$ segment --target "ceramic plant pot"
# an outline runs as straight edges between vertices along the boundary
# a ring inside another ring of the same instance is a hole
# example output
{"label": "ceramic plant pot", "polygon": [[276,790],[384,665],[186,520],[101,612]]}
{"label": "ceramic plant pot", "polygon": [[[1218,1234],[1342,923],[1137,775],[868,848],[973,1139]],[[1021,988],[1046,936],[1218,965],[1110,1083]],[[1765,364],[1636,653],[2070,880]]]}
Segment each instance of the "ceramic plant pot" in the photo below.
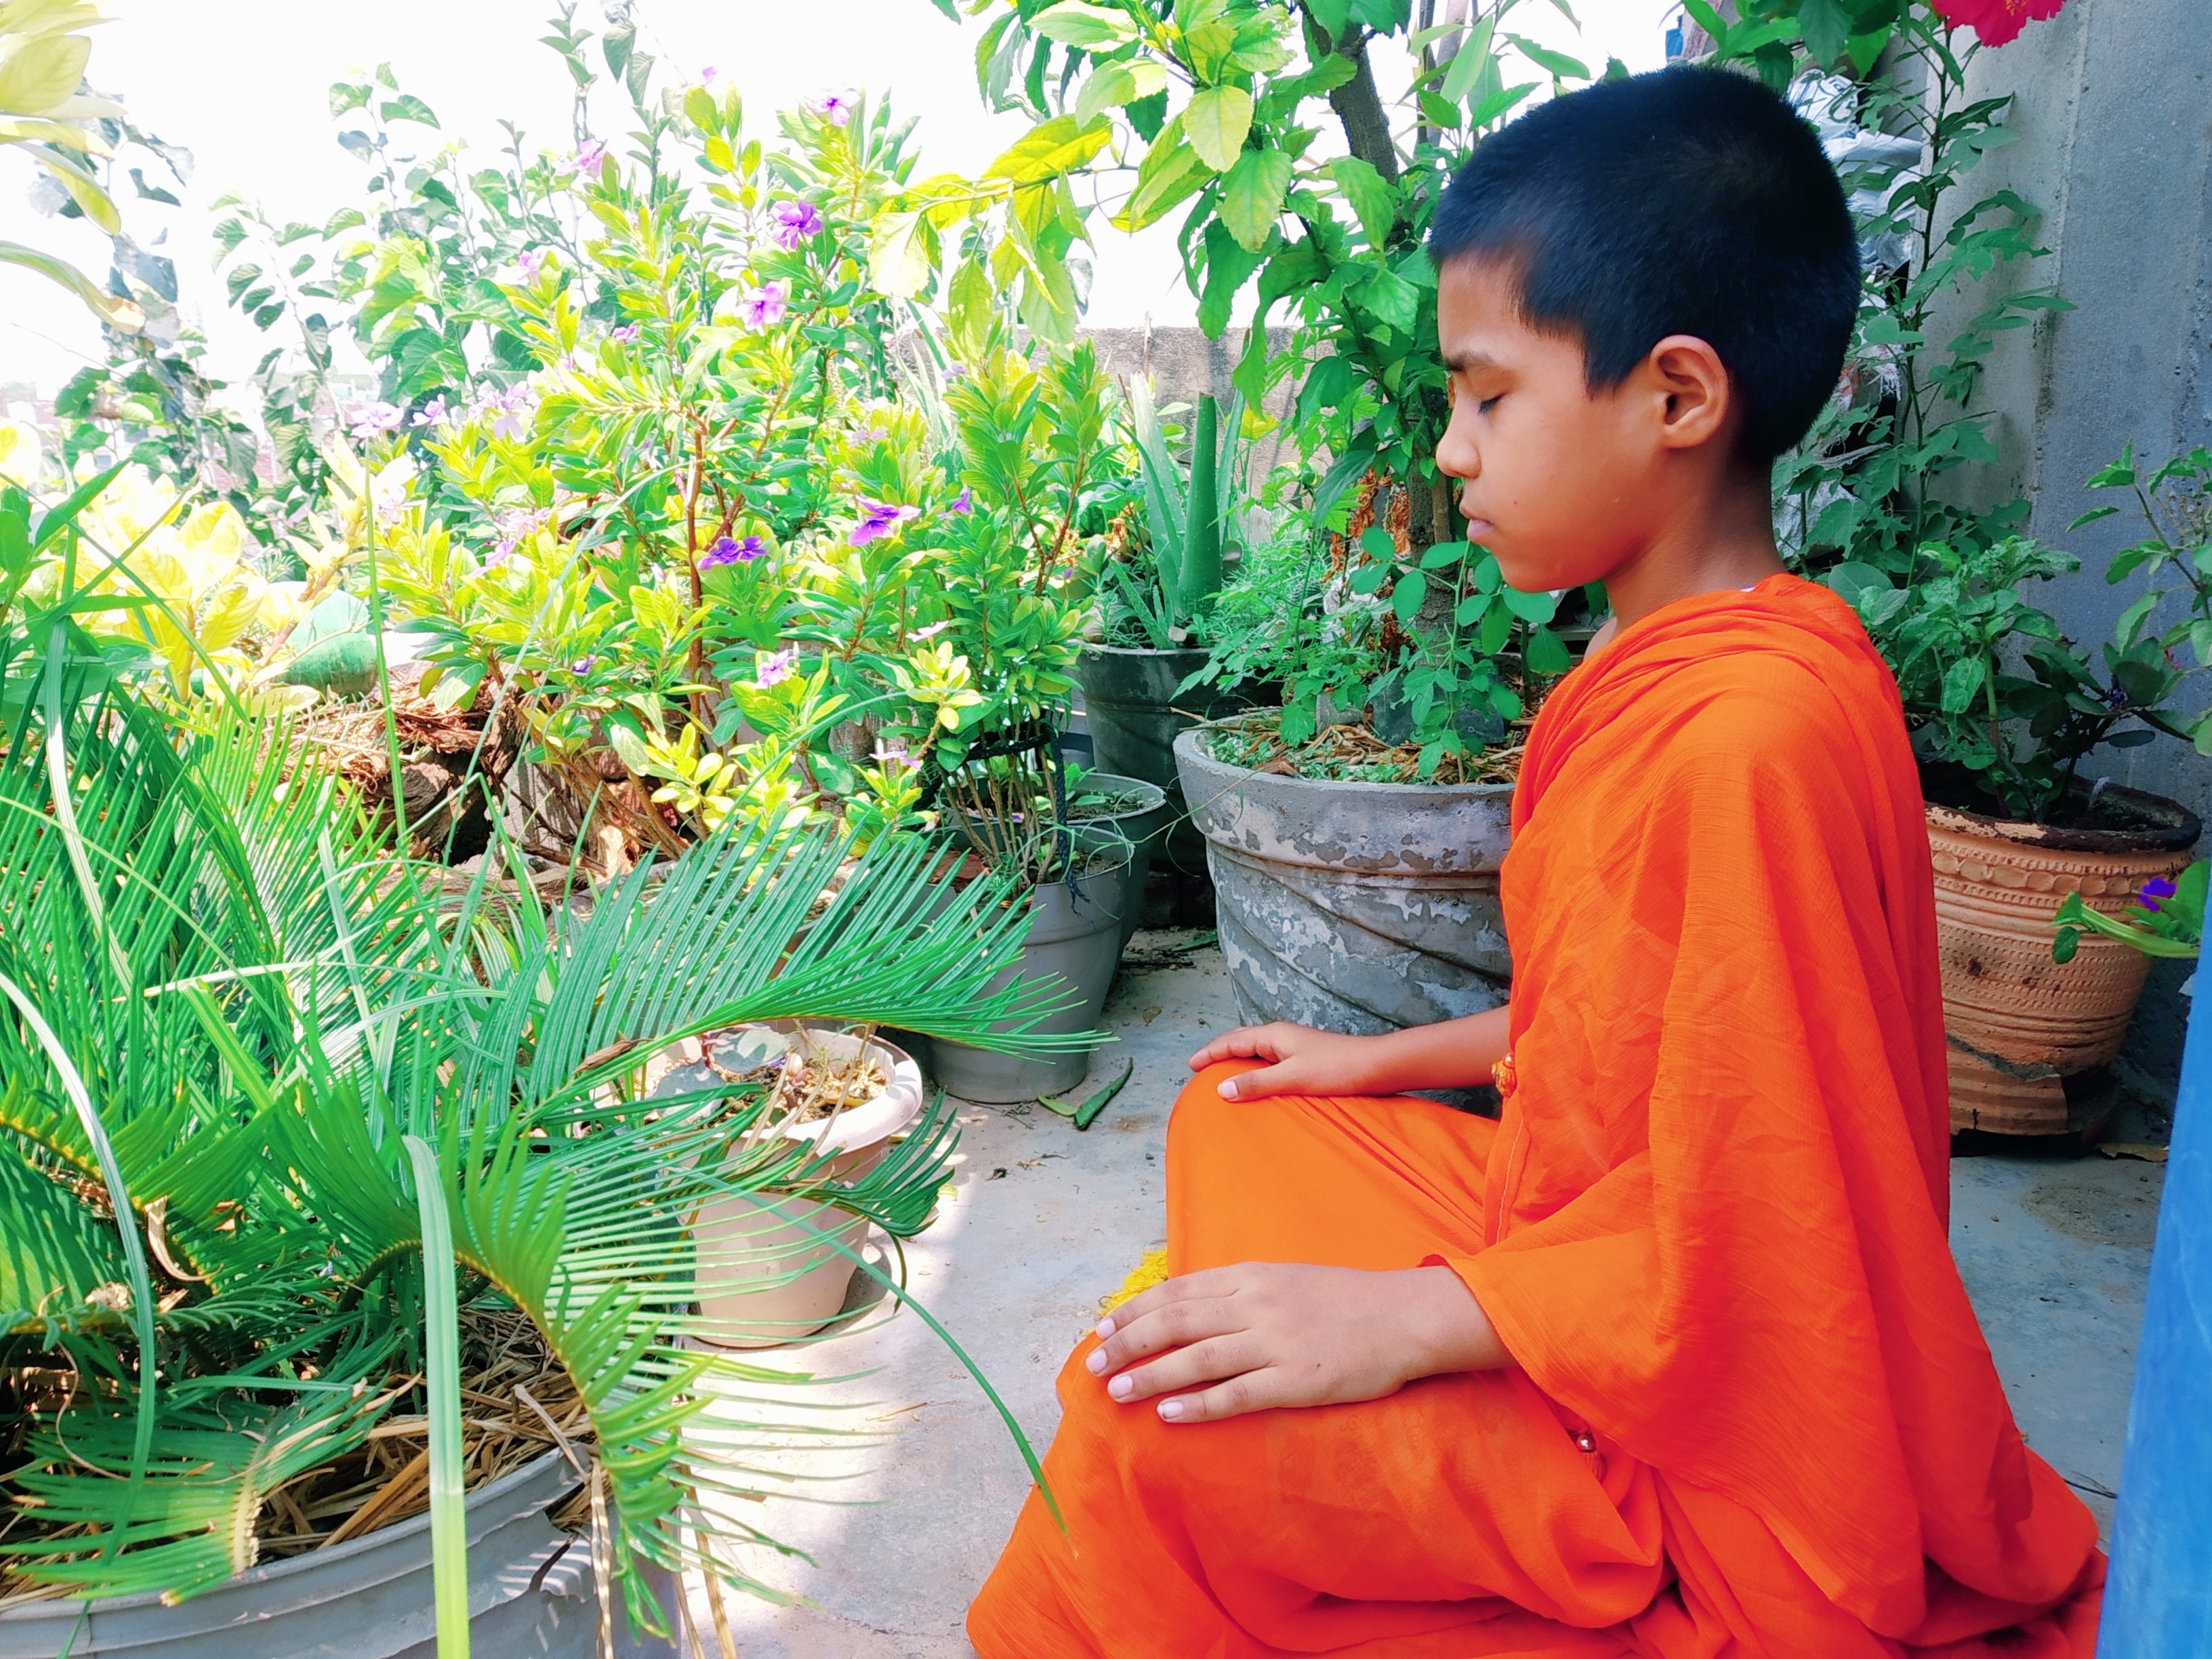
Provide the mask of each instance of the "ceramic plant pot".
{"label": "ceramic plant pot", "polygon": [[1991,817],[1929,804],[1925,807],[1934,867],[1953,1127],[2013,1133],[2079,1133],[2087,1127],[2081,1109],[2069,1106],[2067,1083],[2109,1063],[2118,1053],[2148,972],[2148,958],[2118,941],[2086,932],[2071,962],[2054,962],[2052,914],[2068,893],[2078,891],[2090,908],[2118,915],[2146,881],[2179,873],[2202,829],[2196,817],[2170,799],[2113,787],[2103,793],[2132,807],[2142,827],[2128,830],[2067,830]]}
{"label": "ceramic plant pot", "polygon": [[[154,1592],[96,1601],[47,1601],[0,1611],[0,1659],[436,1659],[429,1517],[426,1513],[330,1547],[252,1569],[172,1607]],[[466,1494],[471,1649],[478,1654],[530,1654],[533,1659],[593,1659],[598,1654],[598,1602],[590,1541],[555,1528],[546,1512],[577,1485],[577,1477],[562,1454],[555,1451]],[[675,1644],[635,1630],[618,1609],[613,1620],[617,1659],[676,1659]],[[647,1569],[667,1629],[674,1629],[676,1586],[666,1574]]]}
{"label": "ceramic plant pot", "polygon": [[1175,746],[1185,796],[1205,840],[1216,895],[1220,942],[1243,1018],[1252,1024],[1279,1019],[1340,1032],[1370,1034],[1480,1012],[1504,1000],[1511,969],[1498,902],[1498,872],[1509,843],[1511,785],[1402,785],[1322,781],[1249,771],[1215,758],[1209,742],[1219,722],[1183,733]]}
{"label": "ceramic plant pot", "polygon": [[[769,1203],[733,1194],[704,1206],[693,1222],[704,1340],[731,1348],[764,1348],[811,1334],[838,1318],[857,1266],[843,1250],[858,1251],[870,1224],[865,1218],[816,1200],[785,1196]],[[919,1065],[902,1049],[878,1036],[869,1041],[869,1052],[890,1079],[881,1093],[834,1116],[781,1130],[784,1138],[830,1158],[829,1177],[848,1181],[872,1170],[922,1109],[924,1091]],[[857,1056],[861,1040],[854,1034],[782,1026],[778,1034],[840,1064]],[[660,1085],[661,1092],[711,1088],[720,1073],[703,1064],[674,1070]],[[750,1027],[710,1039],[709,1057],[720,1058],[714,1045],[735,1043]]]}
{"label": "ceramic plant pot", "polygon": [[[1123,935],[1122,919],[1134,906],[1138,894],[1127,845],[1115,839],[1120,861],[1068,880],[1040,884],[1030,890],[1030,928],[1018,965],[993,981],[992,989],[1021,979],[1057,978],[1072,995],[1070,1005],[1033,1028],[1043,1033],[1082,1033],[1097,1030],[1119,960]],[[1041,1060],[1012,1056],[956,1042],[932,1040],[930,1048],[934,1079],[949,1094],[970,1102],[1006,1103],[1063,1092],[1081,1082],[1089,1069],[1089,1051],[1075,1049]]]}
{"label": "ceramic plant pot", "polygon": [[1107,798],[1093,808],[1079,797],[1068,802],[1071,819],[1080,823],[1110,824],[1129,841],[1133,850],[1127,899],[1121,919],[1121,943],[1125,945],[1139,924],[1147,876],[1164,846],[1176,815],[1159,786],[1133,777],[1095,770],[1084,774],[1080,787],[1083,796]]}

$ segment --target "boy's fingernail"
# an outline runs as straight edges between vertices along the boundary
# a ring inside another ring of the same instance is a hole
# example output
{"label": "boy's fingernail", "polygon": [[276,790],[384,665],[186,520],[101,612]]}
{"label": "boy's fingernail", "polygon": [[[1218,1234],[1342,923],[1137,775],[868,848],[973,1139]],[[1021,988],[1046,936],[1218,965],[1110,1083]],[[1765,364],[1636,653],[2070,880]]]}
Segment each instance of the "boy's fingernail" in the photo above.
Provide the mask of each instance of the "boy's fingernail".
{"label": "boy's fingernail", "polygon": [[1182,1402],[1178,1400],[1170,1400],[1161,1403],[1158,1408],[1158,1414],[1163,1419],[1173,1421],[1181,1418],[1183,1411]]}
{"label": "boy's fingernail", "polygon": [[1237,1084],[1235,1079],[1225,1079],[1218,1085],[1218,1091],[1220,1097],[1225,1099],[1235,1100],[1237,1097]]}
{"label": "boy's fingernail", "polygon": [[1087,1369],[1094,1375],[1103,1373],[1105,1368],[1106,1362],[1102,1348],[1087,1356],[1085,1362]]}
{"label": "boy's fingernail", "polygon": [[1095,1334],[1103,1341],[1110,1339],[1116,1328],[1115,1322],[1110,1316],[1101,1321],[1095,1328]]}
{"label": "boy's fingernail", "polygon": [[1109,1395],[1117,1400],[1126,1400],[1133,1391],[1133,1384],[1130,1377],[1125,1375],[1115,1377],[1107,1386]]}

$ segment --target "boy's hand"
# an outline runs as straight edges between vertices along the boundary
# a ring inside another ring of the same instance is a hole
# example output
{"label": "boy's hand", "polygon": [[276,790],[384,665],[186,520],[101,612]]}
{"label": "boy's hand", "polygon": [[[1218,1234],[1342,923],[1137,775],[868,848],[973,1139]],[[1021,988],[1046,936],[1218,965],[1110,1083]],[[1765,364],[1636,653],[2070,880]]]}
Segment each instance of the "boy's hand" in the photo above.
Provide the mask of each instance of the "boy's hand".
{"label": "boy's hand", "polygon": [[1130,1300],[1097,1328],[1103,1341],[1085,1360],[1115,1399],[1127,1404],[1162,1395],[1158,1416],[1179,1425],[1212,1421],[1259,1409],[1362,1401],[1383,1397],[1419,1377],[1508,1364],[1508,1356],[1480,1305],[1455,1273],[1441,1266],[1387,1272],[1294,1264],[1248,1263],[1175,1278]]}
{"label": "boy's hand", "polygon": [[1218,1091],[1224,1099],[1249,1100],[1292,1093],[1333,1097],[1389,1092],[1377,1085],[1379,1038],[1329,1033],[1281,1021],[1262,1025],[1239,1027],[1212,1041],[1190,1058],[1188,1065],[1194,1073],[1229,1058],[1256,1057],[1273,1063],[1221,1082]]}

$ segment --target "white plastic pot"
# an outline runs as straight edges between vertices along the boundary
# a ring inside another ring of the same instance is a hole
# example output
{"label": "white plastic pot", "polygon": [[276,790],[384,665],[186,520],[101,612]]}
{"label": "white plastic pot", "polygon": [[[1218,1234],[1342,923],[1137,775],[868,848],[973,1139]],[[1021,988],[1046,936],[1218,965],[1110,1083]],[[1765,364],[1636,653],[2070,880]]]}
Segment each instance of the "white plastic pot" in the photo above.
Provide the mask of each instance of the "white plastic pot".
{"label": "white plastic pot", "polygon": [[[868,1220],[814,1199],[783,1197],[767,1201],[733,1194],[703,1206],[693,1224],[703,1339],[729,1348],[768,1347],[811,1334],[839,1316],[856,1265],[842,1249],[857,1251],[867,1234]],[[784,1138],[831,1157],[828,1176],[847,1181],[869,1171],[921,1111],[925,1093],[919,1066],[905,1051],[878,1037],[869,1041],[869,1052],[889,1075],[889,1085],[876,1097],[829,1117],[781,1130]],[[851,1034],[809,1028],[802,1032],[785,1027],[783,1035],[842,1063],[857,1057],[860,1039]],[[715,1073],[702,1065],[671,1073],[664,1090],[711,1088]]]}

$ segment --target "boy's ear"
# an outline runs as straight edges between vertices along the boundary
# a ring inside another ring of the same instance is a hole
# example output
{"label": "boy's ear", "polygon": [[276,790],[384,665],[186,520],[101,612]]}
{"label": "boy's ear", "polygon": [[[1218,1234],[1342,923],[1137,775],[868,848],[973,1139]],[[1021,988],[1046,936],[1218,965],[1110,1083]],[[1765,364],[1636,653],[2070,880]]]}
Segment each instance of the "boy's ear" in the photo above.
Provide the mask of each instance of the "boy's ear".
{"label": "boy's ear", "polygon": [[1657,438],[1663,447],[1689,449],[1710,443],[1729,429],[1734,411],[1731,382],[1718,353],[1706,341],[1692,335],[1672,335],[1656,342],[1638,370],[1659,419]]}

